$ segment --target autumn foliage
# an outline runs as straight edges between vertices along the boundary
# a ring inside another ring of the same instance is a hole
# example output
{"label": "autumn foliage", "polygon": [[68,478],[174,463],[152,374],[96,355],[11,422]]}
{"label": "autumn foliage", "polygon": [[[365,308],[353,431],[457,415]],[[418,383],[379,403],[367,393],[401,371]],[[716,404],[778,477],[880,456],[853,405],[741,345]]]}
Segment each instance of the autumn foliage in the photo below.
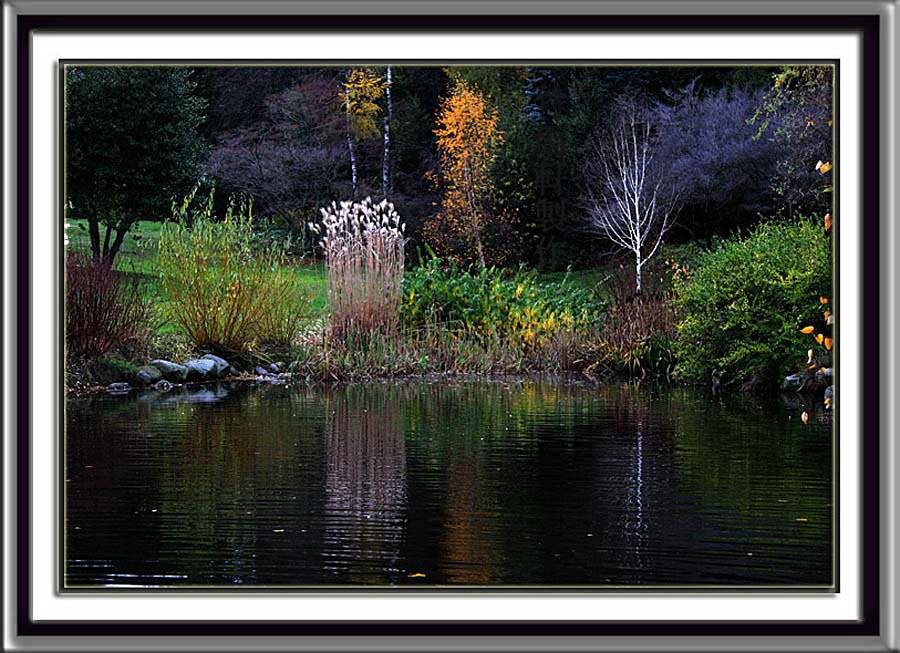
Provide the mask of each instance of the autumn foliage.
{"label": "autumn foliage", "polygon": [[426,239],[436,251],[462,262],[478,262],[483,266],[508,262],[512,230],[507,217],[492,212],[492,202],[494,191],[491,175],[496,149],[502,143],[502,134],[498,127],[498,112],[489,106],[479,90],[463,80],[457,80],[451,93],[440,104],[435,132],[440,159],[442,199],[439,212],[425,225],[424,232]]}

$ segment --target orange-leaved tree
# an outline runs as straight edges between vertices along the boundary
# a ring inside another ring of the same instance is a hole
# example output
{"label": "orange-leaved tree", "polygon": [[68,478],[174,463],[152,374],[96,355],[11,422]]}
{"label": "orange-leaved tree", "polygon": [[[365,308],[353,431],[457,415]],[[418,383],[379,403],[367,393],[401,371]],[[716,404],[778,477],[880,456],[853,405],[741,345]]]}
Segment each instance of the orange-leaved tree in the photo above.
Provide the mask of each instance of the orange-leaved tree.
{"label": "orange-leaved tree", "polygon": [[435,132],[440,158],[442,178],[444,189],[440,211],[425,227],[425,236],[438,252],[453,249],[448,243],[455,242],[463,245],[471,252],[473,248],[478,261],[482,266],[486,266],[484,234],[487,226],[494,217],[491,213],[491,200],[494,191],[491,176],[491,166],[494,160],[496,149],[502,142],[502,134],[498,127],[498,112],[490,107],[478,89],[461,79],[457,79],[451,92],[440,104]]}

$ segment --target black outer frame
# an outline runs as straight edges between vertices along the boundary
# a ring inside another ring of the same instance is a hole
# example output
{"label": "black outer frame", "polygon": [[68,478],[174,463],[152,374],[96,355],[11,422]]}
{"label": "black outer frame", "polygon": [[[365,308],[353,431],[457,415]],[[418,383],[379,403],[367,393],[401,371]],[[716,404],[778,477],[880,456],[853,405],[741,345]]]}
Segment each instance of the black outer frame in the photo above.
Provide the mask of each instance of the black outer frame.
{"label": "black outer frame", "polygon": [[250,29],[339,31],[523,31],[611,29],[733,31],[858,30],[862,35],[863,102],[862,123],[863,184],[862,283],[864,353],[861,367],[868,387],[879,375],[879,156],[879,33],[881,17],[873,13],[856,15],[664,15],[640,16],[612,15],[429,15],[307,16],[241,15],[19,15],[16,20],[18,145],[17,150],[17,259],[18,275],[16,328],[18,332],[17,373],[17,529],[16,630],[19,637],[128,636],[405,636],[662,636],[760,636],[802,638],[829,636],[878,638],[884,631],[880,616],[879,511],[879,403],[876,385],[863,391],[862,444],[862,598],[863,618],[857,622],[737,622],[669,621],[637,622],[536,621],[525,623],[513,621],[474,622],[452,621],[410,622],[399,621],[283,622],[147,622],[33,622],[27,612],[31,602],[29,509],[30,447],[30,303],[30,153],[28,143],[30,124],[30,33],[37,29],[96,30],[243,30]]}

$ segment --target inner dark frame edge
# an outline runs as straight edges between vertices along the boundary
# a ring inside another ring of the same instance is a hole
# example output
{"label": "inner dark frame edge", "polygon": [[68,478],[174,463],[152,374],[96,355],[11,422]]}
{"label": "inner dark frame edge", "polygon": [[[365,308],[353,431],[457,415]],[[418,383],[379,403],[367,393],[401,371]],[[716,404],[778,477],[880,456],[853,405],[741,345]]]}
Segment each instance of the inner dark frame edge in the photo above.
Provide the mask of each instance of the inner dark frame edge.
{"label": "inner dark frame edge", "polygon": [[[321,636],[325,635],[496,636],[528,635],[627,636],[872,636],[880,634],[879,523],[879,407],[877,386],[879,363],[879,98],[879,15],[868,15],[700,16],[679,15],[659,16],[544,15],[426,16],[212,16],[30,15],[17,17],[17,273],[17,462],[17,557],[16,600],[18,636]],[[805,621],[781,622],[749,621],[720,622],[686,621],[613,622],[599,621],[364,621],[316,622],[216,621],[172,622],[148,621],[111,622],[33,621],[30,614],[30,383],[31,319],[30,238],[30,32],[36,29],[117,30],[124,31],[212,29],[222,31],[272,30],[335,31],[527,31],[544,32],[555,29],[571,32],[607,29],[674,32],[688,29],[743,32],[755,30],[788,31],[808,29],[841,31],[856,30],[862,34],[862,250],[863,350],[862,472],[862,618],[858,621],[827,622]]]}

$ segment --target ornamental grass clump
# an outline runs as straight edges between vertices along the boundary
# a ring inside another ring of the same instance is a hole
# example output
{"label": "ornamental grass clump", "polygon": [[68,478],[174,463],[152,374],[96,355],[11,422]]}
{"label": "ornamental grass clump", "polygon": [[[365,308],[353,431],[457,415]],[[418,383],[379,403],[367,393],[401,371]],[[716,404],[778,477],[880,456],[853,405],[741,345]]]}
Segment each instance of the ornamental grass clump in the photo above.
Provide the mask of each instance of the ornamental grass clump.
{"label": "ornamental grass clump", "polygon": [[346,201],[321,209],[322,224],[310,224],[311,229],[321,237],[320,244],[324,251],[328,278],[328,296],[331,319],[330,336],[344,342],[361,334],[392,333],[396,328],[404,264],[405,226],[391,203],[386,200],[376,204],[370,197],[361,202]]}
{"label": "ornamental grass clump", "polygon": [[230,202],[224,220],[216,221],[212,208],[214,199],[210,196],[205,206],[188,216],[189,196],[180,209],[175,209],[175,220],[164,225],[160,233],[158,264],[161,282],[161,292],[170,318],[186,333],[197,347],[216,351],[239,353],[249,351],[258,343],[288,345],[299,333],[307,313],[309,299],[277,251],[253,248],[252,208],[248,201]]}

